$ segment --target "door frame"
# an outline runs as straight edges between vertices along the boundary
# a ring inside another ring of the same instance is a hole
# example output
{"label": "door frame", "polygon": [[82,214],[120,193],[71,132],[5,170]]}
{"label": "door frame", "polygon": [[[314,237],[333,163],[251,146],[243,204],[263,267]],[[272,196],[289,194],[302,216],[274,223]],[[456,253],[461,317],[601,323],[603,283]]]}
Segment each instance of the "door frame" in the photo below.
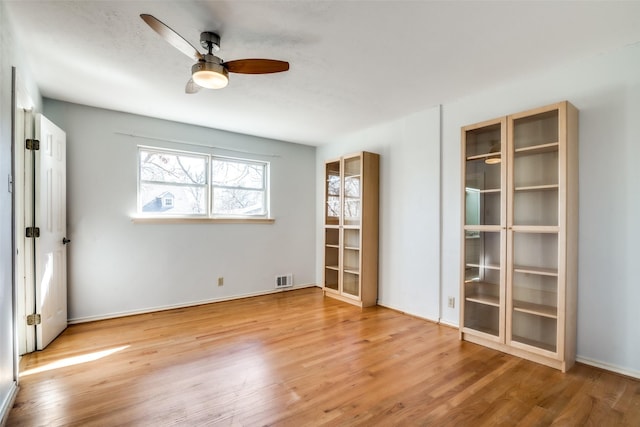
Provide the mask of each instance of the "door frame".
{"label": "door frame", "polygon": [[35,326],[27,326],[26,320],[27,315],[35,313],[35,289],[34,285],[33,245],[27,239],[24,231],[27,226],[33,226],[33,197],[27,197],[33,187],[33,162],[31,156],[26,156],[25,143],[26,138],[33,138],[34,132],[34,103],[14,67],[15,79],[14,129],[13,178],[14,244],[14,281],[16,312],[15,322],[17,355],[21,355],[35,351],[36,347],[36,333]]}

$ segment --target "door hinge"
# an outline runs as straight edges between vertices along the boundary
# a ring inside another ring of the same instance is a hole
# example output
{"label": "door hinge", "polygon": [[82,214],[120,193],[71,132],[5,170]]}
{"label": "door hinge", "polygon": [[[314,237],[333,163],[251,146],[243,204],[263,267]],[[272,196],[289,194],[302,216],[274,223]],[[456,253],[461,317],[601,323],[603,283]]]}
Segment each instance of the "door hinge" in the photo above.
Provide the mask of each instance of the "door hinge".
{"label": "door hinge", "polygon": [[39,314],[29,314],[31,315],[27,315],[27,324],[28,326],[39,325],[41,324],[41,315]]}
{"label": "door hinge", "polygon": [[40,148],[40,144],[39,140],[35,139],[26,139],[25,146],[27,150],[39,150]]}
{"label": "door hinge", "polygon": [[40,237],[40,231],[39,227],[27,227],[26,230],[26,237],[29,238],[36,238]]}

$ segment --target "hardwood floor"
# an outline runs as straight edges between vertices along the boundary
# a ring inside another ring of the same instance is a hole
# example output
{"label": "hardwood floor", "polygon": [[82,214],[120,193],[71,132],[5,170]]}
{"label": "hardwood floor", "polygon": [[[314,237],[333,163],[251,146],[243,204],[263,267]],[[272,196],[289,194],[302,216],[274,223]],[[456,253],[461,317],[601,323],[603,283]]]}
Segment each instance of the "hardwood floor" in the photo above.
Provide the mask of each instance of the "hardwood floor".
{"label": "hardwood floor", "polygon": [[459,340],[457,331],[379,307],[361,309],[323,296],[317,287],[271,295],[71,326],[44,351],[22,357],[21,387],[8,420],[8,426],[71,426],[262,425],[302,426],[314,425],[425,425],[444,426],[547,425],[640,426],[640,381],[578,364],[568,374]]}

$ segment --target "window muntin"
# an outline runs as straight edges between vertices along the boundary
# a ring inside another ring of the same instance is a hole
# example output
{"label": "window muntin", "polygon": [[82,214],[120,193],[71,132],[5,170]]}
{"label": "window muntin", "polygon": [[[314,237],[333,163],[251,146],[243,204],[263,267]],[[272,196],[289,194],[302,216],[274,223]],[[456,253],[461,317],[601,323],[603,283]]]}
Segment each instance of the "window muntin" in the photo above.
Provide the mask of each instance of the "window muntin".
{"label": "window muntin", "polygon": [[204,154],[144,147],[140,146],[138,150],[138,212],[145,216],[198,217],[231,218],[264,218],[268,217],[268,162],[221,157]]}

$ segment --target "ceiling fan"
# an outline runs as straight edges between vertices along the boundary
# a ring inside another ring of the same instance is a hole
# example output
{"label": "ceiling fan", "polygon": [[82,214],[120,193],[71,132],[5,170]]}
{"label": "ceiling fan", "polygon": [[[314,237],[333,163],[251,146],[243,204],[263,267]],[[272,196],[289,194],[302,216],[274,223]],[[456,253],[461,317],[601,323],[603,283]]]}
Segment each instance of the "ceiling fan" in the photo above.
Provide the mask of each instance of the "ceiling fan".
{"label": "ceiling fan", "polygon": [[184,54],[197,61],[192,67],[192,77],[186,84],[185,92],[189,94],[195,93],[202,87],[210,89],[218,89],[226,87],[229,81],[228,73],[253,74],[265,74],[283,72],[289,70],[289,63],[285,61],[266,59],[243,59],[225,62],[213,53],[220,49],[220,36],[213,32],[202,32],[200,38],[201,46],[208,50],[206,54],[201,53],[185,39],[165,24],[150,14],[140,14],[141,18],[166,41]]}

